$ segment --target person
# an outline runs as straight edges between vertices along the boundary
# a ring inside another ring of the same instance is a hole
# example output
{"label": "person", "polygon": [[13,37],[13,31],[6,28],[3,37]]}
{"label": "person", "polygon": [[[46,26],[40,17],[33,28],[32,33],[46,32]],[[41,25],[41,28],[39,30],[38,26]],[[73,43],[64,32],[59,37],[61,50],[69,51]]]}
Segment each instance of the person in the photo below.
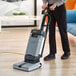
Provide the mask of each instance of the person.
{"label": "person", "polygon": [[62,45],[63,51],[64,52],[62,56],[61,55],[61,59],[68,59],[70,55],[70,50],[68,38],[67,31],[67,23],[66,14],[65,1],[67,0],[43,0],[42,10],[43,9],[44,9],[48,6],[50,10],[48,13],[51,15],[51,20],[49,28],[49,46],[50,50],[49,55],[48,54],[45,58],[44,56],[44,61],[46,61],[50,60],[55,59],[55,56],[57,51],[56,46],[55,33],[55,28],[56,22],[57,22],[60,34],[61,38]]}

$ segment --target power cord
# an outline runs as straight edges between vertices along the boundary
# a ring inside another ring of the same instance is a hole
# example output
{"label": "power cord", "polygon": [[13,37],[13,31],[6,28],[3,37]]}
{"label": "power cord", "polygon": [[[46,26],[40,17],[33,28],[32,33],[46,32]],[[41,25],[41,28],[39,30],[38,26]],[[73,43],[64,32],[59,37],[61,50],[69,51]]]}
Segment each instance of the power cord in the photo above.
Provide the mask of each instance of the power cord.
{"label": "power cord", "polygon": [[0,52],[0,54],[8,53],[9,54],[13,54],[24,55],[23,53],[14,52],[10,52],[6,51],[8,52]]}

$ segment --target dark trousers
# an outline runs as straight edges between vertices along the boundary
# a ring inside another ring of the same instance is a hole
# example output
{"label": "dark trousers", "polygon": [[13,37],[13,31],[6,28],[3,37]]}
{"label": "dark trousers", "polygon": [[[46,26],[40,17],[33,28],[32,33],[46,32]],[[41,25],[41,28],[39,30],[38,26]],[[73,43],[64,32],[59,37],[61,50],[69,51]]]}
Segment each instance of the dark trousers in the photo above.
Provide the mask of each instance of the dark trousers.
{"label": "dark trousers", "polygon": [[[50,10],[49,13],[51,16],[51,20],[49,28],[49,44],[50,50],[50,54],[54,54],[58,51],[56,49],[56,45],[55,32],[55,28],[56,22],[57,22],[60,34],[61,38],[62,46],[64,53],[70,52],[69,44],[68,40],[67,31],[67,26],[66,13],[65,4],[62,5],[58,7],[55,7],[57,8],[53,11]],[[49,4],[49,6],[50,6],[50,5]]]}

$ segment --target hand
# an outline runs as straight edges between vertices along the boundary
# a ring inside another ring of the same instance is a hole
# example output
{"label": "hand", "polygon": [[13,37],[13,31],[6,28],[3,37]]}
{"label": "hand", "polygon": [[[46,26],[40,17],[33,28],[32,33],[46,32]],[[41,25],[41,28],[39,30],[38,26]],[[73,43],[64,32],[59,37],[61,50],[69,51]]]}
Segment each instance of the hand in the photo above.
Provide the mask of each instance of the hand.
{"label": "hand", "polygon": [[50,7],[51,12],[52,11],[55,10],[56,6],[56,3],[55,3],[51,6]]}
{"label": "hand", "polygon": [[44,9],[48,6],[46,5],[48,4],[44,3],[43,2],[42,9]]}

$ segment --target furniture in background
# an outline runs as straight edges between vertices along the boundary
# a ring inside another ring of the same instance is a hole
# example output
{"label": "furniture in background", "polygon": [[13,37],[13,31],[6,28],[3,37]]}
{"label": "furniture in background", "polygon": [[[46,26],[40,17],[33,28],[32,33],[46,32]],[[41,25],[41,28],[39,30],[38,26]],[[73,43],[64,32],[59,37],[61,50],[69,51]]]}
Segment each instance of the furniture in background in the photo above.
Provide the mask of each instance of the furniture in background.
{"label": "furniture in background", "polygon": [[32,21],[37,20],[35,21],[40,20],[40,16],[3,16],[1,17],[0,18],[0,33],[1,31],[1,22],[4,21],[22,21],[20,20],[28,21]]}
{"label": "furniture in background", "polygon": [[[26,15],[26,16],[36,16],[37,13],[36,13],[36,0],[24,0],[24,1],[15,1],[15,2],[0,1],[0,10],[2,10],[0,11],[0,15],[2,17],[2,16],[13,16],[14,14],[17,14],[17,16],[25,16]],[[23,20],[23,21],[22,20],[21,21],[3,21],[1,22],[2,24],[1,24],[2,26],[33,26],[36,25],[37,22],[36,22],[36,20],[33,21],[25,21]],[[18,15],[18,13],[21,13]],[[22,15],[25,14],[25,15]],[[22,14],[22,13],[24,13]],[[15,15],[16,16],[16,15]]]}
{"label": "furniture in background", "polygon": [[67,0],[66,4],[65,2],[66,8],[68,10],[76,10],[76,0]]}
{"label": "furniture in background", "polygon": [[67,31],[73,35],[76,36],[76,10],[67,10]]}

